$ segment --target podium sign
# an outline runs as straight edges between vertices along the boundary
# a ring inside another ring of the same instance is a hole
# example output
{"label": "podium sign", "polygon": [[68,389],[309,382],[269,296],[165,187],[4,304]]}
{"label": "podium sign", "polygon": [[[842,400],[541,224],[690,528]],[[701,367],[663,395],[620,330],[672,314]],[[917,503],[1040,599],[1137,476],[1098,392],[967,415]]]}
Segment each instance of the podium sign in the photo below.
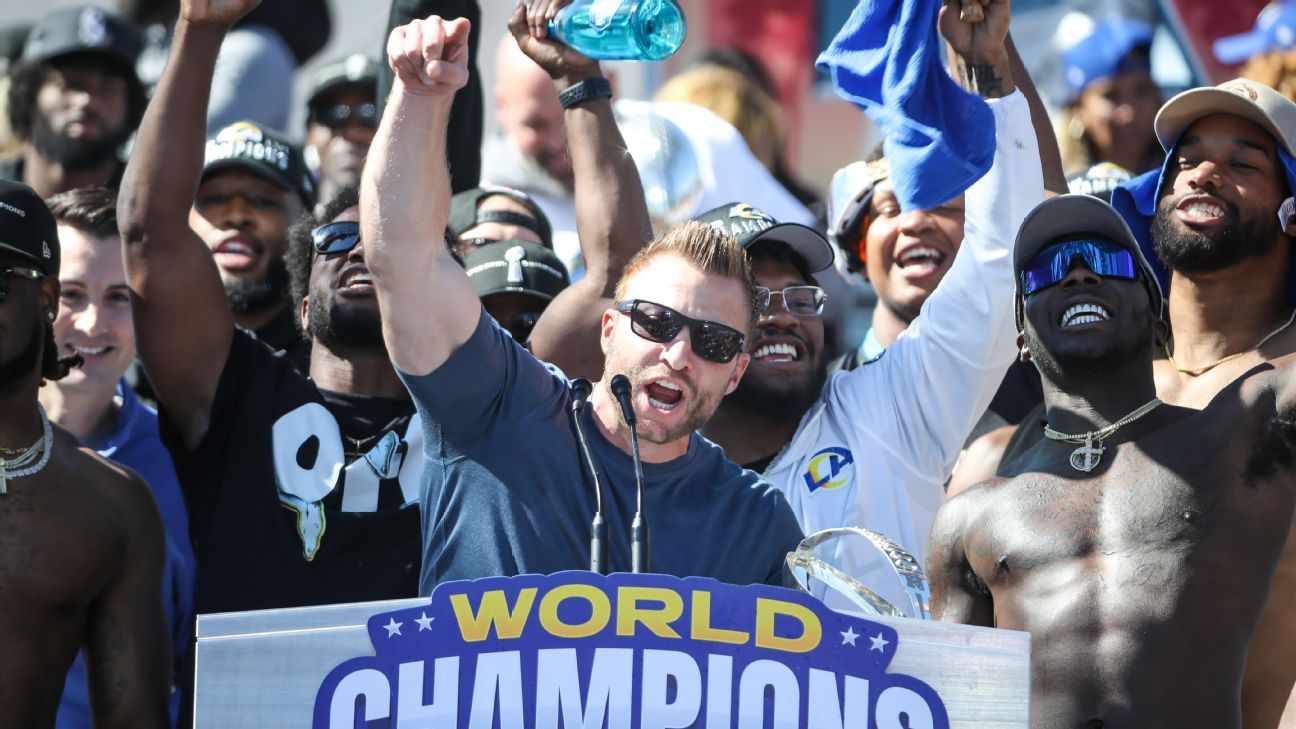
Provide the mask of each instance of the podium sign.
{"label": "podium sign", "polygon": [[442,584],[426,599],[199,616],[194,720],[196,728],[277,727],[344,729],[387,727],[683,727],[876,727],[880,729],[940,729],[944,727],[1022,727],[1028,721],[1029,637],[1023,633],[831,611],[806,593],[765,586],[737,587],[702,578],[569,572]]}

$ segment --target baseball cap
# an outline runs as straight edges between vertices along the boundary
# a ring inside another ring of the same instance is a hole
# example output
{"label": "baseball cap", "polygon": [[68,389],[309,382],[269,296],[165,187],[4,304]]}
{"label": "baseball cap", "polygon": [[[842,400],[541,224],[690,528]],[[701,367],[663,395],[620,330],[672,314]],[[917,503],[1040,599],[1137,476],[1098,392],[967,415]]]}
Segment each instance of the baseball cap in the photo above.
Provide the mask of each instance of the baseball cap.
{"label": "baseball cap", "polygon": [[884,157],[873,161],[858,161],[837,170],[831,180],[827,202],[827,219],[829,223],[829,238],[834,241],[847,257],[849,271],[857,271],[863,268],[866,257],[863,232],[871,202],[878,184],[890,176],[890,165]]}
{"label": "baseball cap", "polygon": [[311,89],[307,104],[312,107],[324,96],[337,89],[349,86],[365,86],[376,95],[378,82],[379,66],[376,61],[361,53],[355,53],[342,60],[337,61],[324,66],[312,77]]}
{"label": "baseball cap", "polygon": [[566,267],[552,250],[534,243],[512,240],[489,243],[469,252],[463,264],[479,298],[494,294],[509,292],[530,294],[550,301],[570,283]]}
{"label": "baseball cap", "polygon": [[[547,217],[536,201],[523,191],[508,187],[490,184],[483,184],[456,194],[452,198],[448,226],[457,236],[481,223],[494,222],[516,225],[530,230],[539,236],[544,247],[553,249],[551,225]],[[532,217],[508,211],[496,211],[478,212],[478,206],[482,201],[496,195],[501,195],[517,201],[531,212]]]}
{"label": "baseball cap", "polygon": [[137,28],[124,18],[97,7],[73,7],[50,11],[34,26],[25,44],[21,58],[22,63],[37,63],[76,53],[95,53],[116,62],[128,74],[131,81],[139,84],[134,68],[143,44],[141,35]]}
{"label": "baseball cap", "polygon": [[0,250],[17,254],[29,260],[48,276],[57,278],[60,266],[60,250],[55,219],[44,201],[27,185],[17,182],[0,180]]}
{"label": "baseball cap", "polygon": [[831,266],[834,259],[832,247],[822,234],[810,227],[795,223],[779,223],[769,215],[747,203],[732,202],[715,208],[696,217],[696,221],[709,225],[719,231],[736,239],[744,250],[759,241],[782,242],[801,257],[810,273],[818,272]]}
{"label": "baseball cap", "polygon": [[1089,84],[1099,79],[1111,77],[1120,72],[1151,70],[1148,58],[1129,58],[1130,52],[1142,48],[1150,48],[1153,37],[1153,29],[1146,24],[1125,18],[1115,17],[1096,22],[1087,36],[1069,48],[1063,55],[1063,72],[1070,100],[1074,101]]}
{"label": "baseball cap", "polygon": [[1233,64],[1243,62],[1254,56],[1274,50],[1289,49],[1296,45],[1296,2],[1286,1],[1272,2],[1261,10],[1252,29],[1243,33],[1217,39],[1213,45],[1214,56],[1222,63]]}
{"label": "baseball cap", "polygon": [[316,201],[316,188],[315,181],[306,164],[301,150],[282,136],[253,122],[244,120],[226,126],[206,142],[203,177],[218,170],[241,167],[249,170],[286,190],[298,193],[305,207],[312,207]]}
{"label": "baseball cap", "polygon": [[1296,104],[1281,93],[1269,87],[1250,80],[1238,78],[1223,83],[1217,86],[1192,89],[1178,94],[1163,105],[1156,117],[1154,124],[1156,135],[1163,148],[1168,152],[1186,129],[1199,119],[1214,114],[1230,114],[1240,116],[1257,123],[1272,135],[1279,146],[1290,156],[1296,157],[1292,142],[1296,137]]}
{"label": "baseball cap", "polygon": [[1081,172],[1067,178],[1068,188],[1071,193],[1090,195],[1110,204],[1113,191],[1122,183],[1132,179],[1133,175],[1123,167],[1110,162],[1101,162]]}
{"label": "baseball cap", "polygon": [[1018,232],[1014,247],[1014,276],[1016,287],[1015,306],[1018,331],[1022,330],[1024,314],[1024,298],[1021,293],[1021,273],[1027,264],[1040,252],[1055,242],[1080,236],[1092,237],[1115,243],[1133,254],[1152,301],[1152,309],[1159,317],[1162,311],[1163,295],[1158,281],[1125,220],[1110,204],[1090,195],[1072,193],[1051,198],[1038,205],[1026,216]]}

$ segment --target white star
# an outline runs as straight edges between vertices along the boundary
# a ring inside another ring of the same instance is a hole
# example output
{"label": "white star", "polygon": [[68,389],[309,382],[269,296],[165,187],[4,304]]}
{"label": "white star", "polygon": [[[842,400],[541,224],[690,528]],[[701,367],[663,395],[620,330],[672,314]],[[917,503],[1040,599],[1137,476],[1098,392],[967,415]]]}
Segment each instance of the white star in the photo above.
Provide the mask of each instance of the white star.
{"label": "white star", "polygon": [[884,647],[891,642],[884,639],[883,634],[879,633],[876,637],[871,637],[870,640],[872,643],[870,650],[876,650],[880,652],[884,652]]}
{"label": "white star", "polygon": [[856,638],[861,637],[853,632],[853,627],[848,626],[848,631],[841,631],[842,639],[842,645],[851,644],[849,645],[855,646],[855,642]]}
{"label": "white star", "polygon": [[388,638],[392,637],[396,635],[401,635],[400,629],[403,623],[395,621],[393,616],[387,625],[381,626],[388,631]]}
{"label": "white star", "polygon": [[425,612],[422,612],[420,618],[415,619],[415,621],[419,626],[419,631],[428,630],[430,631],[431,627],[431,623],[435,618],[426,616]]}

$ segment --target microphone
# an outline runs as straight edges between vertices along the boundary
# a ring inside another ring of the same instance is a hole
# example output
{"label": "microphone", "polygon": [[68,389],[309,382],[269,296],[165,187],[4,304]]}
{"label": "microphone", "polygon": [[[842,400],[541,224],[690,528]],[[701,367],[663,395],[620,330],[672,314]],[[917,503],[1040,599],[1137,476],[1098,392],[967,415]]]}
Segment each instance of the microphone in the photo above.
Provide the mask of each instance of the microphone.
{"label": "microphone", "polygon": [[631,385],[627,377],[622,374],[612,376],[610,388],[620,407],[623,417],[630,429],[631,454],[636,480],[636,510],[631,529],[631,560],[633,573],[647,573],[649,541],[649,529],[643,513],[643,475],[636,426],[637,420],[631,400]]}
{"label": "microphone", "polygon": [[590,571],[599,574],[607,574],[608,529],[603,514],[601,486],[592,452],[584,433],[581,418],[584,409],[592,392],[592,386],[589,380],[581,376],[571,381],[573,396],[571,407],[574,425],[580,448],[593,481],[593,485],[596,498],[596,512],[591,523],[590,552]]}

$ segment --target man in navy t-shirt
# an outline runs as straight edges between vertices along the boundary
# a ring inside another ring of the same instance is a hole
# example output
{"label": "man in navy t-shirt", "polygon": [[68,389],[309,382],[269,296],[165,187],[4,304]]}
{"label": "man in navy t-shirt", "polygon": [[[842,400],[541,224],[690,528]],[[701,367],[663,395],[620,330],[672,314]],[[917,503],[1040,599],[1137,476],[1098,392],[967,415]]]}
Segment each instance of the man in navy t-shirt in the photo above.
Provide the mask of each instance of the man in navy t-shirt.
{"label": "man in navy t-shirt", "polygon": [[[467,21],[433,17],[394,30],[388,57],[397,78],[362,181],[361,224],[390,354],[421,413],[427,458],[422,489],[424,556],[421,592],[446,580],[588,567],[590,524],[597,504],[584,475],[571,413],[572,391],[564,377],[535,359],[483,314],[468,277],[431,233],[445,229],[450,183],[445,163],[445,129],[453,94],[467,82]],[[782,495],[757,476],[726,460],[721,450],[694,432],[738,383],[750,359],[744,348],[759,308],[750,266],[735,240],[699,223],[684,223],[643,249],[627,264],[616,288],[616,303],[602,315],[600,334],[606,365],[582,419],[604,482],[604,513],[610,525],[609,571],[630,569],[629,524],[637,508],[628,429],[608,382],[615,373],[629,378],[644,465],[643,512],[652,527],[647,570],[678,575],[710,576],[733,583],[782,583],[784,558],[802,535]],[[509,25],[523,50],[551,74],[562,94],[568,124],[614,125],[607,86],[596,63],[551,42],[530,37],[520,8]],[[594,165],[604,149],[572,148],[572,166]],[[620,190],[626,205],[643,205],[641,189]]]}

